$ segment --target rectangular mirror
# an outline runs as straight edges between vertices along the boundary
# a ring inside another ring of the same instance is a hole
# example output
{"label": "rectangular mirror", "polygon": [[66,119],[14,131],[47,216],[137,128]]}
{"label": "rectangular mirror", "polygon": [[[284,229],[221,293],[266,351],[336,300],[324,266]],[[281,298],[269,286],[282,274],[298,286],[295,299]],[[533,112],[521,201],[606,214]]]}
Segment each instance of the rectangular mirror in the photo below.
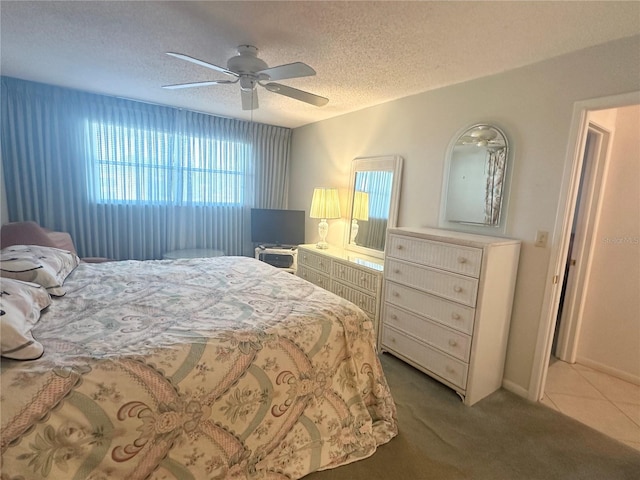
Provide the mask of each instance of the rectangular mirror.
{"label": "rectangular mirror", "polygon": [[363,157],[354,159],[352,163],[348,204],[348,224],[346,229],[345,248],[357,252],[381,258],[384,256],[386,233],[387,228],[396,226],[398,211],[402,164],[402,158],[397,155],[374,157]]}

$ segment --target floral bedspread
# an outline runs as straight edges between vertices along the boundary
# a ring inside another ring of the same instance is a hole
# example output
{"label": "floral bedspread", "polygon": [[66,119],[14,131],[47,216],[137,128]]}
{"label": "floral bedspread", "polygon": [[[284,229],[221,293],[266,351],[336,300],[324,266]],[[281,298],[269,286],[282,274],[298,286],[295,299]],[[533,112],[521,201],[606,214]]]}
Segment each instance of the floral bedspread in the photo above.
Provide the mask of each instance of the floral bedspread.
{"label": "floral bedspread", "polygon": [[0,408],[1,426],[2,480],[21,479],[135,480],[140,479],[297,479],[311,472],[331,468],[367,457],[397,434],[396,409],[375,351],[371,321],[358,308],[344,300],[297,277],[247,257],[220,257],[169,261],[130,261],[80,265],[65,281],[66,296],[54,299],[32,333],[46,348],[43,358],[25,362],[2,360]]}

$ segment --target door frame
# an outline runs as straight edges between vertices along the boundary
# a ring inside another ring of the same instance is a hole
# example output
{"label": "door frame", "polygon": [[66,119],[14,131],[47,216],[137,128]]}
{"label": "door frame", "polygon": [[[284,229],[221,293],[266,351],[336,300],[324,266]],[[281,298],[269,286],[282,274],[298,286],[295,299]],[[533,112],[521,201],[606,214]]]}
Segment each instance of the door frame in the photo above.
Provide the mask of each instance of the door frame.
{"label": "door frame", "polygon": [[589,111],[621,107],[640,104],[640,90],[624,94],[580,101],[574,104],[567,151],[566,155],[555,223],[552,238],[551,250],[543,303],[528,390],[528,399],[538,401],[542,399],[559,306],[560,295],[562,291],[563,276],[568,249],[580,180],[583,153],[586,136]]}
{"label": "door frame", "polygon": [[[595,244],[593,233],[597,226],[602,200],[601,191],[606,179],[606,172],[611,150],[612,131],[587,118],[583,137],[584,141],[580,151],[580,161],[578,182],[572,217],[572,226],[569,234],[574,233],[571,255],[575,263],[564,285],[560,284],[560,290],[565,289],[564,305],[559,307],[558,313],[561,321],[558,332],[556,357],[571,364],[576,362],[578,343],[582,323],[582,319],[591,269],[591,261]],[[590,132],[595,134],[596,142],[592,146],[589,157],[585,165],[587,139]],[[570,260],[567,252],[565,264]],[[575,233],[573,222],[575,221]]]}

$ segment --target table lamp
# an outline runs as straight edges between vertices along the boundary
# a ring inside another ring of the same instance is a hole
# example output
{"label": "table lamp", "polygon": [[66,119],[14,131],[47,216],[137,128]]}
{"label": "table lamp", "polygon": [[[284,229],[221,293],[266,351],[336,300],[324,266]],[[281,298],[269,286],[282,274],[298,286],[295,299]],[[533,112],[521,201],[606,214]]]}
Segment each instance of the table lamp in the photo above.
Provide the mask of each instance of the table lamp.
{"label": "table lamp", "polygon": [[329,248],[326,239],[328,231],[328,226],[327,219],[333,219],[340,218],[340,212],[338,192],[337,188],[315,188],[312,199],[310,214],[311,218],[321,219],[318,228],[320,240],[316,245],[317,248],[322,249]]}

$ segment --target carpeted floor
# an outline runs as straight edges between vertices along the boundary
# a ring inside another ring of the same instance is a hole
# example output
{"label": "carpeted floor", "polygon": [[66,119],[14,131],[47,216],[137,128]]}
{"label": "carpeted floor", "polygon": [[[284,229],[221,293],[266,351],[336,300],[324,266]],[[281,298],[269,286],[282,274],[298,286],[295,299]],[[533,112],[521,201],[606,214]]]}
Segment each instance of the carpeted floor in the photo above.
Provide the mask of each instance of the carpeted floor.
{"label": "carpeted floor", "polygon": [[399,435],[387,444],[380,447],[372,457],[336,469],[310,474],[304,480],[426,480],[430,479],[447,480],[469,479],[478,480],[515,480],[519,479],[560,480],[586,479],[601,480],[640,480],[640,452],[635,450],[551,409],[529,401],[504,390],[500,390],[471,407],[466,407],[453,391],[390,355],[382,354],[382,363],[398,408]]}

